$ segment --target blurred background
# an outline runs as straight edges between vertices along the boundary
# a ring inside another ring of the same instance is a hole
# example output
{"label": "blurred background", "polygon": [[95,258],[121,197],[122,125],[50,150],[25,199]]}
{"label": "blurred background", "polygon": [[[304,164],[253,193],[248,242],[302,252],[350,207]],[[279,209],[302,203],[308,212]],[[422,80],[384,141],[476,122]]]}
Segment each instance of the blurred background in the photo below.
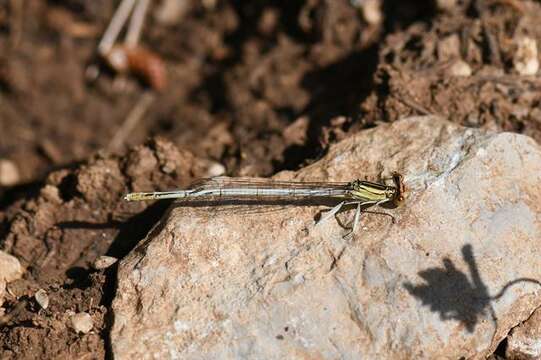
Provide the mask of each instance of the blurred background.
{"label": "blurred background", "polygon": [[[512,74],[533,74],[538,70],[525,59],[515,59],[519,47],[523,56],[537,57],[537,45],[541,31],[539,2],[514,0],[446,0],[430,1],[328,0],[283,1],[177,0],[149,1],[137,48],[146,50],[133,55],[127,70],[115,69],[97,48],[120,2],[116,1],[48,0],[2,0],[0,4],[0,189],[0,206],[5,209],[21,192],[28,191],[51,169],[73,165],[97,151],[121,153],[127,146],[141,143],[151,136],[160,135],[193,153],[220,163],[228,174],[268,176],[282,169],[293,169],[321,155],[327,146],[347,133],[412,114],[437,113],[470,126],[485,126],[529,133],[539,138],[540,111],[539,80],[515,79]],[[114,44],[124,44],[124,28]]]}

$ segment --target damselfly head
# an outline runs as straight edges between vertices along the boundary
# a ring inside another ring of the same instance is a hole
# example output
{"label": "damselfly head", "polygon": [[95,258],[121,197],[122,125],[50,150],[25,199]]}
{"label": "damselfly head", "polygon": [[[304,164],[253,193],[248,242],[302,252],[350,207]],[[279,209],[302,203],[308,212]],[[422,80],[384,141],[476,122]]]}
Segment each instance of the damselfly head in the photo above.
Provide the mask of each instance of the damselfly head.
{"label": "damselfly head", "polygon": [[395,171],[392,175],[393,183],[394,181],[395,191],[392,200],[395,206],[399,206],[400,205],[404,202],[405,198],[405,191],[406,191],[402,175],[396,172]]}

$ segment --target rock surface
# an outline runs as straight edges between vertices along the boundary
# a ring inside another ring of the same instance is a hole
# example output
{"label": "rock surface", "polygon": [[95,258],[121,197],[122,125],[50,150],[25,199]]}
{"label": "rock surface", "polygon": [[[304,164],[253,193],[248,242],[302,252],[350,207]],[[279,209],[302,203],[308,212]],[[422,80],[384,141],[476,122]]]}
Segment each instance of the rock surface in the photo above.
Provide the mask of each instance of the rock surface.
{"label": "rock surface", "polygon": [[509,359],[541,359],[541,308],[538,308],[524,323],[514,328],[508,338],[506,353],[506,357]]}
{"label": "rock surface", "polygon": [[[324,206],[293,206],[271,211],[246,209],[233,213],[230,207],[173,206],[169,213],[119,266],[117,295],[113,302],[114,320],[111,336],[114,358],[251,359],[317,358],[332,359],[380,358],[385,359],[449,357],[482,358],[491,353],[510,330],[541,305],[541,246],[541,148],[528,137],[508,133],[494,134],[462,128],[435,117],[415,117],[361,132],[333,146],[326,157],[298,172],[280,173],[279,179],[346,181],[365,176],[374,180],[395,170],[404,174],[408,193],[404,207],[383,210],[397,218],[394,224],[388,216],[363,213],[360,229],[351,240],[343,239],[344,229],[332,219],[314,228],[314,220]],[[338,216],[344,223],[351,217],[351,211]]]}

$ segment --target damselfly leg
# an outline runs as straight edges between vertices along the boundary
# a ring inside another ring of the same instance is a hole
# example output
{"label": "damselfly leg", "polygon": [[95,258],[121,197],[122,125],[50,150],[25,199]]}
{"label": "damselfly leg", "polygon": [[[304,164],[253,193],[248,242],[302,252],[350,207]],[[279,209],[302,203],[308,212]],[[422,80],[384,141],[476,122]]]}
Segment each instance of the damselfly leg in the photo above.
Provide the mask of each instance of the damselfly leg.
{"label": "damselfly leg", "polygon": [[345,207],[349,205],[356,205],[354,216],[352,221],[346,226],[349,230],[343,237],[344,239],[348,239],[357,232],[360,223],[360,219],[361,213],[369,213],[382,215],[386,215],[391,217],[393,223],[395,223],[395,218],[390,214],[384,212],[362,209],[368,207],[375,205],[382,205],[389,200],[382,200],[380,201],[370,201],[366,202],[356,201],[343,201],[338,204],[329,210],[327,212],[317,223],[316,226],[325,222],[332,218],[336,218],[339,212]]}

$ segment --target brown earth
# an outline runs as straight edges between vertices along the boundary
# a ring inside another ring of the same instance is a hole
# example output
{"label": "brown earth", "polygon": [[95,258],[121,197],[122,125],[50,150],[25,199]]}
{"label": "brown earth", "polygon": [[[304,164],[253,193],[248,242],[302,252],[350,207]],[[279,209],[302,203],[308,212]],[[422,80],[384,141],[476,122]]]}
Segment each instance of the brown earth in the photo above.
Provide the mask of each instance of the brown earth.
{"label": "brown earth", "polygon": [[[28,0],[0,2],[0,158],[15,163],[17,179],[14,185],[0,187],[0,246],[18,258],[26,268],[24,279],[8,284],[8,298],[0,311],[0,358],[104,358],[109,356],[108,337],[111,321],[109,308],[115,289],[115,266],[105,270],[93,270],[91,264],[100,254],[123,258],[164,213],[168,203],[144,204],[123,203],[120,196],[127,191],[171,188],[188,185],[193,179],[208,175],[212,163],[224,164],[227,174],[267,176],[284,169],[295,169],[320,157],[330,144],[357,131],[413,114],[436,113],[465,125],[525,133],[541,141],[541,80],[534,76],[520,76],[513,67],[518,38],[529,37],[541,44],[541,3],[533,1],[506,0],[436,1],[381,1],[381,13],[356,8],[349,0],[311,0],[277,3],[192,0],[178,12],[159,13],[166,1],[152,5],[141,42],[165,62],[167,85],[157,92],[135,77],[116,75],[97,60],[96,46],[117,2],[68,0],[60,1]],[[88,312],[94,320],[94,328],[89,334],[76,334],[67,324],[67,311]],[[145,114],[129,132],[123,127],[130,111],[143,103],[149,99]],[[51,305],[44,311],[32,296],[40,288],[48,292]],[[455,63],[467,62],[471,75],[457,76]],[[497,354],[504,354],[505,341]]]}

